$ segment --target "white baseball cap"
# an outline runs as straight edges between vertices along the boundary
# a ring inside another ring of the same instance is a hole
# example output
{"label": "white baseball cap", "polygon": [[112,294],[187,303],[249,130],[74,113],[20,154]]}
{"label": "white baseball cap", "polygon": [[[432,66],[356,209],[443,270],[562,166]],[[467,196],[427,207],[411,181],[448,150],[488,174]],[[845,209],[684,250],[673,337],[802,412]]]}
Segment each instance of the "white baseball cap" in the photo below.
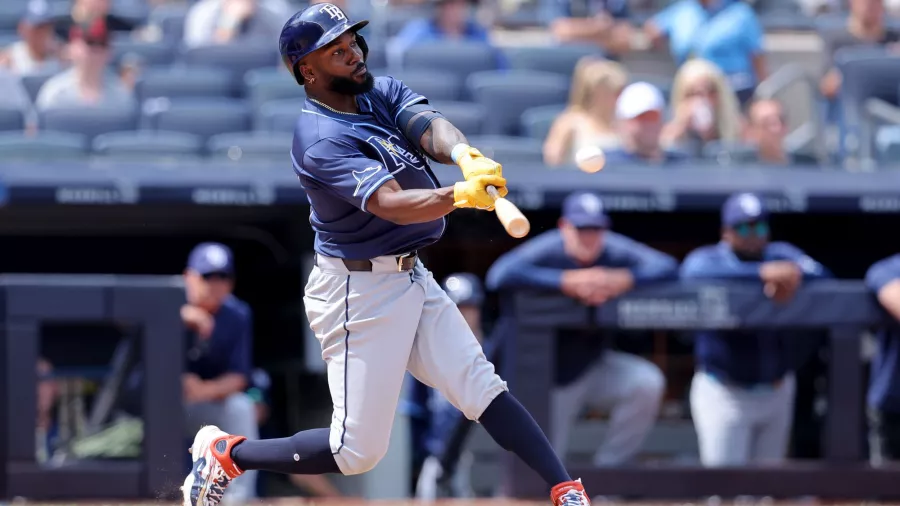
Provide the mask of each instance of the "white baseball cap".
{"label": "white baseball cap", "polygon": [[656,111],[663,112],[665,108],[665,101],[662,94],[658,88],[646,82],[637,82],[629,85],[624,88],[617,100],[616,107],[616,117],[619,119],[632,119],[640,115],[650,111]]}

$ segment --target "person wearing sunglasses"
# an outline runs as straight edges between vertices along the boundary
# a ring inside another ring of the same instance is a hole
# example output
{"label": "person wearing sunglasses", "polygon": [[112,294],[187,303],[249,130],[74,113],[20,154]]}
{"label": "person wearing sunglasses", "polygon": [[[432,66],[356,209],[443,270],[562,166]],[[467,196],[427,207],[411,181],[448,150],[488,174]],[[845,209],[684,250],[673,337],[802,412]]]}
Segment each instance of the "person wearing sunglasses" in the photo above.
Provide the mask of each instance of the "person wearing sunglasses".
{"label": "person wearing sunglasses", "polygon": [[[247,392],[253,374],[252,357],[252,313],[248,305],[233,295],[235,273],[233,253],[226,245],[208,242],[199,244],[191,251],[184,274],[186,302],[181,309],[182,320],[188,332],[186,371],[182,380],[187,424],[186,433],[193,434],[202,426],[213,424],[231,432],[243,434],[250,439],[260,439],[255,400]],[[248,471],[233,482],[227,493],[233,500],[247,500],[256,496],[256,471]]]}
{"label": "person wearing sunglasses", "polygon": [[[753,331],[738,330],[725,332],[704,331],[694,334],[695,371],[690,392],[691,412],[698,438],[701,461],[706,466],[731,466],[763,461],[782,461],[786,456],[793,418],[796,387],[794,372],[800,365],[802,340],[781,331]],[[779,303],[788,303],[805,280],[830,277],[829,271],[791,243],[770,241],[769,214],[761,197],[751,193],[739,193],[728,198],[721,211],[722,228],[720,243],[702,247],[688,254],[681,266],[681,279],[702,279],[759,281],[765,295]]]}

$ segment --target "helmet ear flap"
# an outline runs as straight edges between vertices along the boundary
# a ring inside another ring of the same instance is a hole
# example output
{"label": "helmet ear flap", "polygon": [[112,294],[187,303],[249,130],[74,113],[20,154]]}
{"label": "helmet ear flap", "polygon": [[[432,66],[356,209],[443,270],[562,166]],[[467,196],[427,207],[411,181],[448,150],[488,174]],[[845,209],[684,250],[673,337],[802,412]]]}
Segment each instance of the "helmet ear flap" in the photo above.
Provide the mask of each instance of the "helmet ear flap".
{"label": "helmet ear flap", "polygon": [[363,52],[363,61],[366,62],[369,49],[368,44],[363,36],[357,32],[356,35],[356,40],[357,44]]}

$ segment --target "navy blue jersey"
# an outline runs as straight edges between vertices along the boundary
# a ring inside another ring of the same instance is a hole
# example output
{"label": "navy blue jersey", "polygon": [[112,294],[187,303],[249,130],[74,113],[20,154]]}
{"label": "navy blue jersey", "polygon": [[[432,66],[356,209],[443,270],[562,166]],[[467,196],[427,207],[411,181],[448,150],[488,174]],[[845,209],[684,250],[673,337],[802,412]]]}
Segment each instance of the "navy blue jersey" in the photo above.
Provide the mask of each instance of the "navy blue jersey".
{"label": "navy blue jersey", "polygon": [[[782,378],[797,366],[795,357],[799,355],[797,339],[792,339],[788,333],[776,331],[740,331],[718,332],[707,331],[695,333],[695,355],[697,366],[712,375],[731,382],[747,386],[772,382]],[[686,279],[710,279],[760,281],[759,269],[764,262],[780,260],[793,261],[798,265],[805,279],[827,278],[831,276],[829,271],[798,248],[786,242],[771,242],[764,250],[761,261],[747,261],[738,257],[725,242],[714,245],[701,247],[688,254],[681,267],[681,278]]]}
{"label": "navy blue jersey", "polygon": [[[895,327],[888,329],[882,329],[877,333],[878,352],[873,359],[871,368],[870,383],[867,398],[869,407],[900,414],[900,335]],[[900,253],[882,260],[871,266],[866,275],[866,286],[876,294],[891,282],[900,279]]]}
{"label": "navy blue jersey", "polygon": [[374,87],[370,92],[356,96],[360,114],[337,113],[308,99],[297,122],[291,153],[294,168],[311,204],[310,222],[316,233],[314,250],[326,256],[348,259],[368,259],[380,256],[406,253],[436,242],[442,235],[446,225],[446,217],[426,223],[401,226],[379,218],[367,211],[366,204],[373,193],[392,178],[404,189],[434,189],[440,186],[423,154],[407,140],[397,124],[399,113],[412,104],[427,102],[427,98],[412,91],[400,81],[388,76],[376,78]]}
{"label": "navy blue jersey", "polygon": [[252,314],[248,305],[233,295],[226,298],[214,317],[214,326],[212,334],[208,339],[199,338],[194,332],[189,332],[189,336],[186,371],[197,375],[204,380],[214,379],[227,373],[236,373],[244,375],[249,383],[252,373],[252,349],[253,345],[252,322]]}

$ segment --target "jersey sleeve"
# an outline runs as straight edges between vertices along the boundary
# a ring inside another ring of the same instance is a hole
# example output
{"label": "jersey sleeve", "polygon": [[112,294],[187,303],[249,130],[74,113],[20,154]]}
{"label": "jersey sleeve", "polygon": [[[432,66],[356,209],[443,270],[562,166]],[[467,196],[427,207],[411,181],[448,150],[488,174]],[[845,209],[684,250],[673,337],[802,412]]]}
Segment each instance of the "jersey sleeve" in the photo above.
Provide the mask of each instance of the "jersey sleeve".
{"label": "jersey sleeve", "polygon": [[326,138],[317,142],[307,149],[301,160],[297,160],[296,155],[292,152],[295,169],[301,177],[308,177],[343,200],[366,212],[367,201],[376,190],[393,177],[381,162],[367,157],[348,141],[335,138]]}
{"label": "jersey sleeve", "polygon": [[883,259],[873,264],[868,270],[865,277],[866,286],[871,290],[876,293],[880,292],[884,287],[893,281],[900,279],[900,254]]}
{"label": "jersey sleeve", "polygon": [[415,104],[427,102],[427,98],[415,92],[408,87],[401,81],[389,76],[378,78],[376,85],[380,93],[384,98],[390,114],[395,124],[401,112],[408,107]]}

